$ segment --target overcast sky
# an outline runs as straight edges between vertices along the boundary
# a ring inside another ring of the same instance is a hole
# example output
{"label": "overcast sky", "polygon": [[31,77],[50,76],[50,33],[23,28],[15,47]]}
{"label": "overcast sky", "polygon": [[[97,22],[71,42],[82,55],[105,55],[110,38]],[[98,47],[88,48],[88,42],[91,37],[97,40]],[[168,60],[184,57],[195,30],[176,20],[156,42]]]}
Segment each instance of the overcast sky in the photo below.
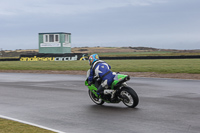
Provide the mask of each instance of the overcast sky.
{"label": "overcast sky", "polygon": [[67,32],[72,34],[72,47],[78,47],[87,46],[92,47],[99,46],[116,47],[129,46],[136,47],[141,46],[159,48],[182,49],[200,49],[200,0],[0,0],[0,47],[4,50],[27,49],[38,49],[38,33],[49,32]]}

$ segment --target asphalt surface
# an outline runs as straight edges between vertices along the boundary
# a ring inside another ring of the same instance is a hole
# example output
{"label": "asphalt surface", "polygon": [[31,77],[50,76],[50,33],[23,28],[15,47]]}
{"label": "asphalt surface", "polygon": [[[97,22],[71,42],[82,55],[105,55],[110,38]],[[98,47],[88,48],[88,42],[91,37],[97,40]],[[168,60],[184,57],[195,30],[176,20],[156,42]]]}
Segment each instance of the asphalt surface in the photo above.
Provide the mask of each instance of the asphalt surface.
{"label": "asphalt surface", "polygon": [[85,76],[81,75],[32,74],[24,73],[0,73],[0,115],[2,115],[48,127],[68,133],[103,133],[101,132],[110,133],[200,133],[200,80],[163,79],[155,78],[132,78],[128,83],[138,94],[140,101],[137,108],[132,109],[126,107],[123,103],[117,104],[105,104],[102,106],[98,106],[91,101],[88,95],[87,88],[84,84]]}

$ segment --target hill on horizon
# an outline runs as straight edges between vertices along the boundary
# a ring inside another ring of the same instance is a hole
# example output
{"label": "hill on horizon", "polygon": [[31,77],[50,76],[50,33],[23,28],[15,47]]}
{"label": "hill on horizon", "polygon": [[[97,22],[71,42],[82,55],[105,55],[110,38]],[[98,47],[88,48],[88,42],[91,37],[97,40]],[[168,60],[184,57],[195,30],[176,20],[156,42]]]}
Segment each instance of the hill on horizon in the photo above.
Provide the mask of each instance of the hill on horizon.
{"label": "hill on horizon", "polygon": [[[145,54],[150,54],[148,53],[155,54],[177,53],[183,53],[181,54],[187,53],[196,54],[200,55],[200,50],[185,50],[167,49],[160,49],[148,47],[75,47],[71,49],[72,54],[73,53],[86,53],[90,54],[95,53],[102,53],[103,56],[103,53],[115,53],[115,54],[119,53],[130,54],[134,54],[134,55],[142,53]],[[18,57],[22,54],[36,54],[38,53],[38,49],[28,49],[26,50],[18,49],[13,51],[11,50],[5,50],[0,51],[0,57]]]}

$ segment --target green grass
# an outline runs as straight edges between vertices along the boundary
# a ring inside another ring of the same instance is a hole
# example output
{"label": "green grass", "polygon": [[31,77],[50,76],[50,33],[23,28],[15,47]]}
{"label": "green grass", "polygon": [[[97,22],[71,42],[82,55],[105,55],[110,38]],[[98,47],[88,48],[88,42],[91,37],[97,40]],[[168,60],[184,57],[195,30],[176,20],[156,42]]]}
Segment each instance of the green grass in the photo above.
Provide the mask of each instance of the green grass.
{"label": "green grass", "polygon": [[57,70],[61,71],[68,70],[87,70],[89,66],[88,63],[88,61],[4,61],[0,62],[0,70]]}
{"label": "green grass", "polygon": [[28,125],[13,121],[0,118],[0,133],[54,133],[54,132],[43,129],[36,127]]}
{"label": "green grass", "polygon": [[115,71],[119,71],[136,72],[148,72],[167,73],[185,73],[200,74],[200,59],[163,59],[161,60],[131,60],[113,61],[115,60],[107,61],[107,62],[112,65]]}
{"label": "green grass", "polygon": [[[187,73],[200,74],[200,59],[157,59],[153,60],[106,60],[107,63],[111,65],[112,69],[112,71],[127,72],[148,72],[169,73]],[[55,70],[59,71],[72,70],[78,70],[85,71],[89,69],[90,68],[88,62],[88,61],[37,61],[30,62],[14,61],[2,61],[4,62],[0,62],[0,70]]]}

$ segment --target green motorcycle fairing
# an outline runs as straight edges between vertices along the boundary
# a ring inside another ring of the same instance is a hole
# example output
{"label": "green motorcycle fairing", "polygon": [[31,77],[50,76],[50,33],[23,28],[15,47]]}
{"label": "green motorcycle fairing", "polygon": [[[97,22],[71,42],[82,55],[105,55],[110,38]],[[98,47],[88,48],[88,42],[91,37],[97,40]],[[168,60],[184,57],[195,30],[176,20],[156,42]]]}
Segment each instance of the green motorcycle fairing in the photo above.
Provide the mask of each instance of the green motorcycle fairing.
{"label": "green motorcycle fairing", "polygon": [[[121,80],[127,77],[129,75],[120,74],[116,74],[116,77],[115,75],[114,80],[112,84],[111,85],[111,89],[113,90],[115,85]],[[96,94],[97,89],[93,83],[90,87],[89,85],[87,80],[86,79],[85,84],[87,87],[88,85],[88,89],[97,97],[98,97],[97,92]],[[103,99],[100,97],[100,98],[106,102],[110,102]]]}
{"label": "green motorcycle fairing", "polygon": [[97,97],[98,97],[104,101],[108,103],[110,103],[110,101],[105,100],[102,98],[100,97],[102,96],[97,95],[96,90],[97,92],[97,89],[93,83],[90,87],[88,84],[88,81],[86,79],[85,84],[87,87],[88,85],[88,89]]}
{"label": "green motorcycle fairing", "polygon": [[90,87],[89,85],[87,80],[86,79],[85,84],[87,87],[88,85],[88,89],[97,97],[98,97],[97,92],[96,94],[97,89],[93,83]]}
{"label": "green motorcycle fairing", "polygon": [[114,89],[114,86],[120,81],[127,77],[129,75],[120,74],[116,74],[116,77],[115,75],[114,80],[112,84],[111,85],[111,89]]}

